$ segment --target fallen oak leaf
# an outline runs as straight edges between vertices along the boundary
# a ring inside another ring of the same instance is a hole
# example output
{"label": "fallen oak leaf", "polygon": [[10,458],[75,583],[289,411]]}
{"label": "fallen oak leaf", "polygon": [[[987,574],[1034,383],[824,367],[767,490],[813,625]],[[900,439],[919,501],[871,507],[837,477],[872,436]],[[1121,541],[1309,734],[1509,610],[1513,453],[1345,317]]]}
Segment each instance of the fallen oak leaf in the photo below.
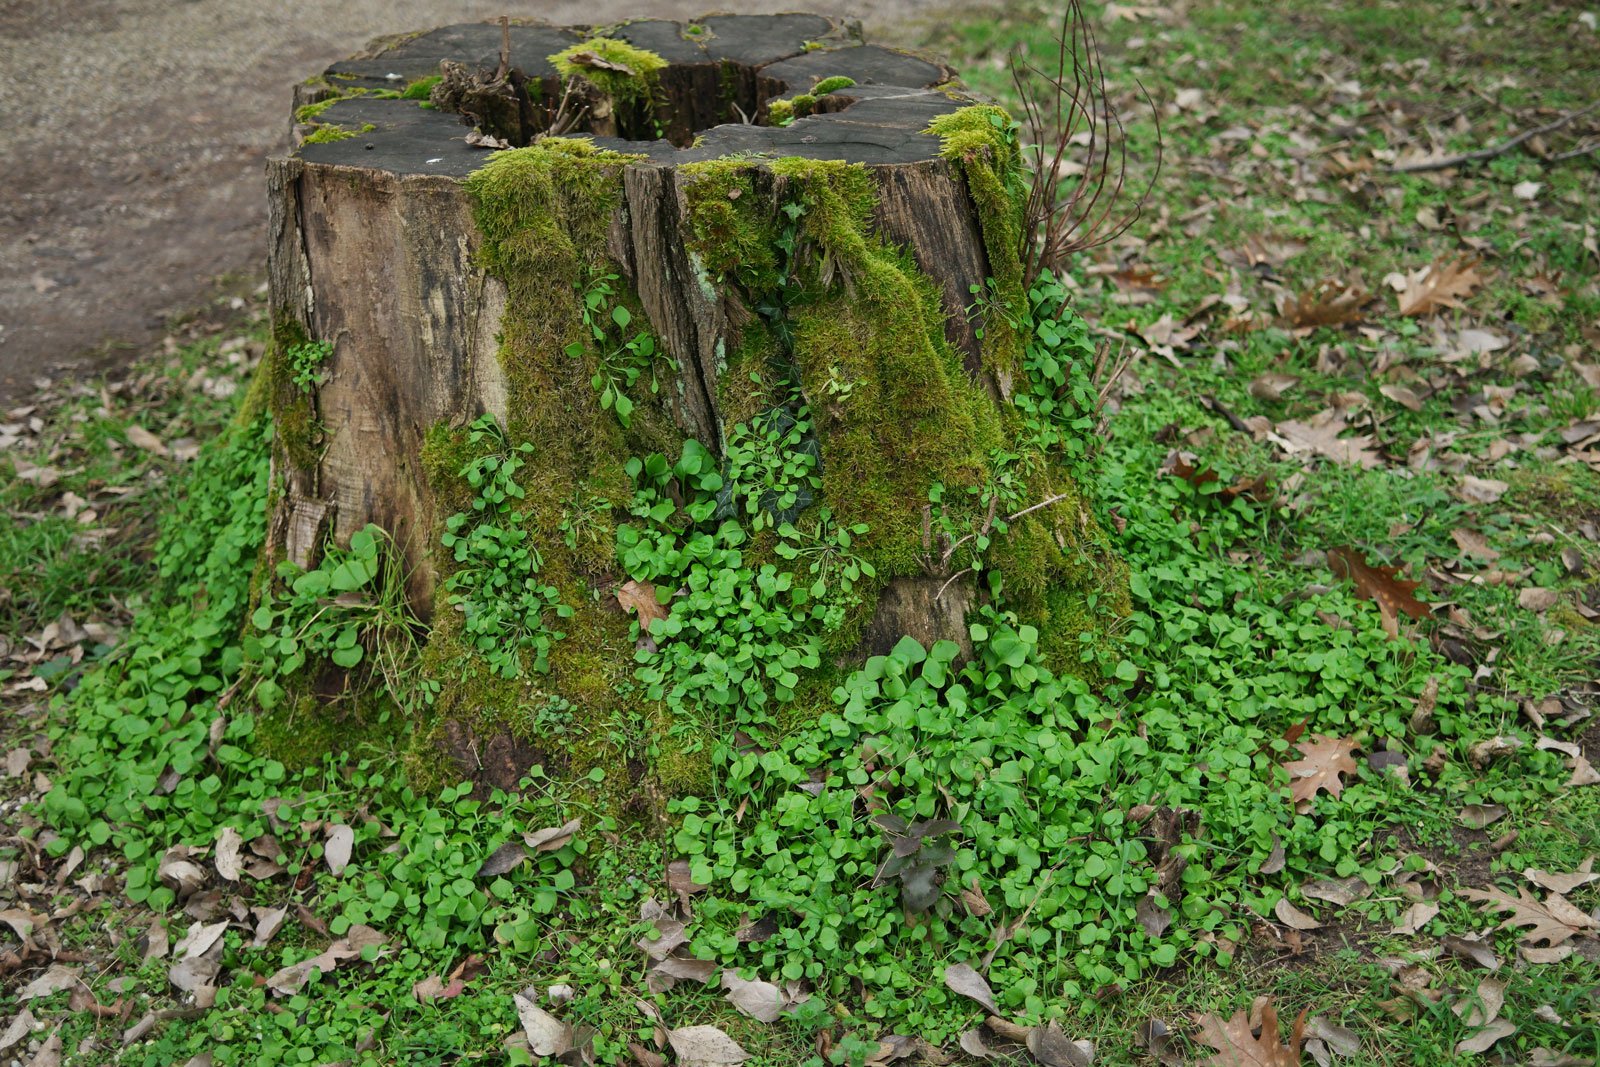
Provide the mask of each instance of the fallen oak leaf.
{"label": "fallen oak leaf", "polygon": [[1359,321],[1363,316],[1363,309],[1372,299],[1372,294],[1359,285],[1345,285],[1329,279],[1308,291],[1296,295],[1282,294],[1277,301],[1277,310],[1284,323],[1291,327],[1309,330],[1317,327],[1345,325]]}
{"label": "fallen oak leaf", "polygon": [[1497,1018],[1504,1004],[1507,982],[1494,977],[1485,977],[1478,982],[1476,1001],[1459,1001],[1451,1009],[1467,1026],[1475,1028],[1487,1026]]}
{"label": "fallen oak leaf", "polygon": [[1472,1036],[1459,1042],[1456,1047],[1456,1052],[1461,1055],[1478,1054],[1485,1052],[1497,1042],[1516,1033],[1518,1027],[1504,1019],[1499,1019],[1489,1024]]}
{"label": "fallen oak leaf", "polygon": [[1274,908],[1274,914],[1284,925],[1296,930],[1305,931],[1319,929],[1323,924],[1313,917],[1292,905],[1286,897],[1280,897]]}
{"label": "fallen oak leaf", "polygon": [[1497,972],[1501,965],[1501,961],[1479,935],[1446,935],[1440,938],[1440,947],[1446,952],[1460,959],[1472,962],[1492,972]]}
{"label": "fallen oak leaf", "polygon": [[661,603],[658,597],[656,588],[653,583],[630,580],[617,589],[615,597],[625,611],[631,611],[638,621],[641,633],[646,635],[650,632],[653,622],[667,619],[670,614],[669,608]]}
{"label": "fallen oak leaf", "polygon": [[533,999],[534,993],[532,989],[514,994],[514,1003],[531,1050],[538,1057],[556,1057],[572,1050],[574,1033],[572,1026],[560,1020],[537,1006]]}
{"label": "fallen oak leaf", "polygon": [[809,995],[802,992],[792,983],[785,987],[761,980],[744,980],[735,970],[729,969],[722,972],[722,984],[728,991],[726,999],[740,1012],[763,1023],[772,1023],[808,999]]}
{"label": "fallen oak leaf", "polygon": [[239,882],[242,871],[241,851],[243,846],[243,840],[238,830],[230,826],[225,826],[219,833],[215,848],[215,867],[219,876],[226,881]]}
{"label": "fallen oak leaf", "polygon": [[17,1014],[0,1038],[0,1052],[5,1052],[30,1035],[39,1024],[28,1008],[24,1007]]}
{"label": "fallen oak leaf", "polygon": [[1369,896],[1373,889],[1359,875],[1341,879],[1328,879],[1316,880],[1303,884],[1300,891],[1303,896],[1332,903],[1342,907]]}
{"label": "fallen oak leaf", "polygon": [[37,977],[16,992],[15,999],[20,1002],[47,996],[72,987],[80,981],[77,970],[58,963],[50,966],[43,975]]}
{"label": "fallen oak leaf", "polygon": [[1297,811],[1308,812],[1315,795],[1322,790],[1337,798],[1341,794],[1343,786],[1342,775],[1356,773],[1358,766],[1351,755],[1357,746],[1353,740],[1333,738],[1317,735],[1297,743],[1304,758],[1282,764],[1290,778],[1291,800]]}
{"label": "fallen oak leaf", "polygon": [[1396,935],[1416,935],[1441,911],[1440,905],[1427,901],[1417,901],[1411,904],[1391,932]]}
{"label": "fallen oak leaf", "polygon": [[513,870],[527,858],[527,852],[522,841],[510,841],[499,846],[486,858],[474,876],[478,879],[501,876]]}
{"label": "fallen oak leaf", "polygon": [[1521,935],[1523,940],[1530,942],[1544,941],[1548,946],[1556,946],[1581,933],[1600,928],[1600,923],[1574,906],[1558,893],[1553,893],[1542,903],[1522,887],[1518,887],[1518,898],[1513,898],[1499,890],[1461,889],[1458,894],[1464,898],[1482,903],[1482,912],[1511,912],[1510,916],[1501,923],[1499,929],[1529,928]]}
{"label": "fallen oak leaf", "polygon": [[1281,1043],[1277,1014],[1274,1006],[1269,1001],[1261,1006],[1261,1033],[1258,1038],[1251,1029],[1249,1013],[1238,1011],[1225,1024],[1218,1016],[1208,1013],[1197,1017],[1196,1021],[1201,1029],[1199,1040],[1217,1050],[1217,1054],[1202,1062],[1202,1067],[1299,1067],[1301,1046],[1304,1035],[1306,1012],[1302,1011],[1293,1024],[1288,1045]]}
{"label": "fallen oak leaf", "polygon": [[1066,1037],[1054,1020],[1045,1025],[1030,1028],[1025,1045],[1036,1061],[1046,1067],[1089,1067],[1094,1058],[1094,1045],[1086,1040],[1073,1040]]}
{"label": "fallen oak leaf", "polygon": [[1358,465],[1366,470],[1382,466],[1382,458],[1370,448],[1372,438],[1371,434],[1358,435],[1347,438],[1339,436],[1347,427],[1346,416],[1341,412],[1330,408],[1311,416],[1308,421],[1284,420],[1275,425],[1270,436],[1289,454],[1310,452],[1338,462]]}
{"label": "fallen oak leaf", "polygon": [[1523,876],[1535,884],[1547,890],[1564,895],[1592,882],[1600,879],[1600,872],[1593,872],[1594,856],[1585,859],[1575,872],[1568,874],[1553,873],[1531,868],[1522,871]]}
{"label": "fallen oak leaf", "polygon": [[1432,314],[1446,307],[1462,307],[1461,302],[1484,284],[1484,279],[1476,273],[1481,260],[1469,255],[1453,257],[1446,255],[1397,280],[1391,275],[1391,285],[1398,290],[1398,305],[1401,316],[1416,317]]}
{"label": "fallen oak leaf", "polygon": [[1367,563],[1355,547],[1341,546],[1327,550],[1328,567],[1336,575],[1351,581],[1358,596],[1374,601],[1378,606],[1385,630],[1391,636],[1398,636],[1398,614],[1404,614],[1413,619],[1428,618],[1430,607],[1415,598],[1414,592],[1422,583],[1400,578],[1398,566],[1374,566]]}
{"label": "fallen oak leaf", "polygon": [[354,844],[354,830],[346,824],[337,824],[328,828],[324,851],[324,859],[331,873],[340,877],[350,862]]}

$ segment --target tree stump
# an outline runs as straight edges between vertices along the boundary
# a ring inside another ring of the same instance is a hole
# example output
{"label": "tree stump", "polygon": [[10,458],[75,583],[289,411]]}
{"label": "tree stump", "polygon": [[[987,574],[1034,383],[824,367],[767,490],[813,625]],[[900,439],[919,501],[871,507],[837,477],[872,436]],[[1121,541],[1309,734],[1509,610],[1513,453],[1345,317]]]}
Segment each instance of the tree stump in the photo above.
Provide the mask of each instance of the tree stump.
{"label": "tree stump", "polygon": [[[824,701],[831,673],[909,637],[966,643],[968,614],[995,597],[1046,633],[1052,655],[1072,660],[1095,614],[1125,601],[1122,575],[1056,451],[1032,441],[1014,395],[1024,383],[1020,162],[1008,118],[954,89],[948,68],[918,56],[862,42],[857,28],[816,15],[633,21],[604,31],[533,24],[463,24],[383,41],[297,89],[294,153],[269,163],[274,350],[268,382],[277,429],[271,551],[304,567],[369,523],[386,530],[405,563],[411,608],[432,627],[424,666],[443,686],[425,744],[505,785],[535,759],[580,768],[610,744],[590,737],[555,747],[515,713],[544,699],[568,702],[585,722],[660,721],[659,707],[627,692],[637,669],[626,590],[641,587],[617,546],[654,520],[631,510],[644,483],[679,512],[665,524],[739,522],[747,559],[798,571],[786,549],[823,537],[834,555],[866,564],[849,601],[829,619],[810,693]],[[482,668],[463,624],[473,609],[446,587],[457,561],[440,544],[453,515],[471,516],[473,493],[462,471],[483,449],[527,446],[517,518],[536,552],[560,637],[512,678]],[[691,772],[630,765],[628,780],[675,791]],[[686,518],[694,492],[714,492],[715,514]],[[485,415],[500,429],[492,443],[469,429]]]}

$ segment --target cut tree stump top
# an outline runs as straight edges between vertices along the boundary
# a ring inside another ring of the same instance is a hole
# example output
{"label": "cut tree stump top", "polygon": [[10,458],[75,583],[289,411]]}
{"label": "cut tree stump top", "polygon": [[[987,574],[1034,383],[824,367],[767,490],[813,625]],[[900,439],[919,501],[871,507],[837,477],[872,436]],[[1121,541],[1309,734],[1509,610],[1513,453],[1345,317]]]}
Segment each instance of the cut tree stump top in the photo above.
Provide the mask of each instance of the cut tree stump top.
{"label": "cut tree stump top", "polygon": [[[655,165],[675,165],[746,153],[754,159],[793,156],[877,165],[921,162],[938,156],[940,140],[924,132],[932,119],[972,102],[933,88],[950,80],[950,69],[912,54],[862,42],[856,25],[813,14],[751,16],[713,15],[688,23],[651,19],[600,29],[515,23],[509,27],[510,65],[537,93],[560,94],[562,84],[549,57],[592,36],[602,36],[653,52],[669,64],[657,74],[670,111],[693,112],[674,133],[693,135],[693,143],[679,145],[666,138],[634,139],[589,134],[597,146],[642,155]],[[419,106],[417,99],[357,95],[338,100],[317,116],[316,123],[355,132],[353,137],[300,144],[299,155],[306,163],[356,166],[395,173],[464,177],[483,165],[488,151],[469,144],[461,115]],[[297,105],[354,91],[399,90],[439,72],[445,60],[485,74],[500,67],[503,27],[497,22],[453,25],[379,41],[365,53],[331,64],[318,87],[300,87]],[[818,112],[782,126],[740,122],[739,114],[764,122],[770,103],[808,93],[820,80],[844,77],[856,83],[819,99]]]}

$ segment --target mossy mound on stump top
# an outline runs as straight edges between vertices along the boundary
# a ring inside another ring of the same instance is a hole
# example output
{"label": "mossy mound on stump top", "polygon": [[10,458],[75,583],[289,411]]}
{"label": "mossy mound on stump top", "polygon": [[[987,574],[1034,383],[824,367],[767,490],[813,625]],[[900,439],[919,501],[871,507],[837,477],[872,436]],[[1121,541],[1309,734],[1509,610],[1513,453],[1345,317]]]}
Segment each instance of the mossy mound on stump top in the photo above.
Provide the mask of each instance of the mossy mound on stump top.
{"label": "mossy mound on stump top", "polygon": [[[1035,628],[1044,661],[1071,670],[1086,633],[1127,605],[1124,578],[1052,438],[1040,435],[1016,400],[1028,387],[1022,340],[1031,311],[1018,260],[1024,185],[1010,118],[940,86],[951,74],[939,63],[861,42],[849,28],[817,15],[636,22],[586,32],[545,26],[445,27],[330,69],[326,82],[351,95],[299,111],[310,123],[366,131],[350,138],[309,139],[269,169],[275,195],[272,288],[279,335],[329,346],[315,384],[273,389],[298,431],[276,451],[279,485],[269,551],[303,568],[371,522],[403,557],[411,610],[432,625],[421,667],[438,694],[413,742],[415,774],[442,777],[451,765],[510,787],[529,761],[598,783],[614,804],[659,817],[664,798],[706,789],[731,731],[774,737],[827,705],[841,679],[906,638],[967,648],[969,615],[1000,610]],[[370,72],[385,67],[407,86],[438,75],[430,100],[377,88]]]}

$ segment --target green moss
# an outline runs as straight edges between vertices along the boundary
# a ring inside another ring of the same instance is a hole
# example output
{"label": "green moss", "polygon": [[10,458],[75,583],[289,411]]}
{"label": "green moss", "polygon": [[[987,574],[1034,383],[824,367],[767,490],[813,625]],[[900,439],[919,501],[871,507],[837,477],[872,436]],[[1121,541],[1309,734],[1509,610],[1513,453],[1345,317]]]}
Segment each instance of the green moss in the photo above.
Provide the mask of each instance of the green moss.
{"label": "green moss", "polygon": [[[619,106],[651,100],[659,83],[659,72],[669,64],[657,53],[636,47],[620,40],[601,36],[590,38],[547,57],[564,79],[580,77],[588,81]],[[598,56],[604,63],[626,69],[609,69],[586,61],[589,56]]]}
{"label": "green moss", "polygon": [[685,165],[679,168],[690,221],[689,247],[703,273],[702,287],[710,293],[717,281],[731,281],[747,293],[767,293],[777,285],[778,252],[770,196],[758,191],[756,182],[764,177],[762,168],[754,161],[726,158]]}
{"label": "green moss", "polygon": [[767,106],[768,112],[768,123],[774,126],[788,126],[796,116],[791,101],[778,99],[770,101]]}
{"label": "green moss", "polygon": [[276,445],[287,463],[299,470],[313,470],[321,458],[324,432],[317,414],[314,393],[296,384],[289,356],[290,349],[309,343],[310,339],[299,322],[280,317],[274,324],[268,350],[264,359],[263,386],[272,415]]}
{"label": "green moss", "polygon": [[310,669],[285,682],[286,696],[273,710],[256,712],[254,737],[260,754],[278,760],[294,771],[319,765],[327,754],[378,748],[391,753],[404,732],[404,718],[378,685],[359,687],[319,694]]}
{"label": "green moss", "polygon": [[935,118],[926,131],[942,138],[941,154],[960,168],[977,209],[994,292],[990,295],[1008,309],[1011,315],[988,315],[985,319],[985,363],[1001,385],[1017,380],[1021,372],[1024,338],[1010,318],[1020,321],[1027,306],[1021,258],[1026,236],[1023,231],[1027,192],[1014,121],[1004,109],[991,105],[975,105]]}
{"label": "green moss", "polygon": [[[924,572],[939,550],[925,542],[922,515],[936,485],[957,531],[980,527],[986,519],[982,499],[1005,479],[1004,515],[1059,497],[997,534],[984,562],[1004,589],[1007,603],[1038,623],[1058,614],[1072,627],[1061,639],[1073,645],[1092,615],[1126,609],[1126,580],[1062,464],[1034,448],[1007,404],[996,407],[986,389],[971,380],[945,336],[943,295],[902,250],[885,243],[870,227],[877,189],[866,170],[834,161],[722,159],[683,168],[691,249],[712,285],[733,282],[749,308],[783,306],[783,341],[764,318],[748,316],[718,383],[723,424],[732,426],[771,406],[784,370],[797,365],[821,449],[822,499],[842,524],[865,522],[871,529],[855,546],[877,569],[880,581]],[[836,649],[848,645],[871,614],[872,596],[831,642]],[[1020,364],[1020,338],[1014,334],[985,358]],[[786,206],[796,212],[793,265],[775,252],[785,242]],[[1020,289],[1020,264],[1012,253],[1008,287]],[[1016,236],[1020,222],[1008,217],[1000,221]]]}
{"label": "green moss", "polygon": [[821,79],[812,89],[812,96],[823,96],[838,90],[855,86],[856,82],[852,78],[845,76],[832,76]]}
{"label": "green moss", "polygon": [[296,122],[304,124],[318,122],[328,109],[343,101],[365,97],[376,99],[395,99],[402,95],[399,91],[384,89],[378,90],[366,88],[335,87],[323,82],[323,87],[333,95],[302,106],[296,109],[294,115]]}
{"label": "green moss", "polygon": [[[420,730],[407,764],[416,775],[437,774],[448,722],[482,739],[508,735],[538,751],[549,772],[572,779],[597,802],[619,811],[635,793],[644,739],[631,736],[660,709],[630,695],[634,650],[628,620],[611,593],[617,580],[610,515],[621,513],[634,488],[622,464],[628,455],[654,450],[677,450],[680,442],[663,405],[671,380],[656,397],[640,389],[630,426],[625,430],[612,412],[601,409],[591,380],[600,358],[583,320],[582,287],[598,276],[621,274],[605,253],[607,235],[622,195],[622,172],[636,157],[598,150],[587,140],[548,138],[531,147],[497,153],[466,181],[482,240],[478,260],[506,285],[507,301],[498,356],[507,381],[507,440],[534,445],[528,465],[518,472],[526,524],[541,555],[540,580],[555,586],[573,614],[561,623],[566,636],[551,647],[549,674],[505,679],[493,675],[464,644],[459,617],[444,598],[443,585],[451,561],[440,559],[440,586],[423,671],[443,684],[432,722]],[[471,505],[460,471],[477,453],[462,427],[434,426],[427,433],[420,462],[440,501],[441,517]],[[561,529],[573,500],[609,503],[592,512],[596,535],[567,546]],[[553,737],[545,718],[529,712],[557,698],[576,709],[569,728]],[[618,277],[611,280],[617,300],[642,325],[646,320],[637,298]],[[604,773],[598,784],[584,778],[593,769]],[[575,344],[582,352],[576,359],[566,351]]]}
{"label": "green moss", "polygon": [[349,139],[376,129],[375,124],[367,123],[356,129],[351,129],[335,124],[320,125],[303,139],[303,144],[329,143]]}
{"label": "green moss", "polygon": [[429,100],[434,87],[442,81],[442,75],[429,75],[411,81],[399,94],[402,99],[416,100],[425,102]]}

